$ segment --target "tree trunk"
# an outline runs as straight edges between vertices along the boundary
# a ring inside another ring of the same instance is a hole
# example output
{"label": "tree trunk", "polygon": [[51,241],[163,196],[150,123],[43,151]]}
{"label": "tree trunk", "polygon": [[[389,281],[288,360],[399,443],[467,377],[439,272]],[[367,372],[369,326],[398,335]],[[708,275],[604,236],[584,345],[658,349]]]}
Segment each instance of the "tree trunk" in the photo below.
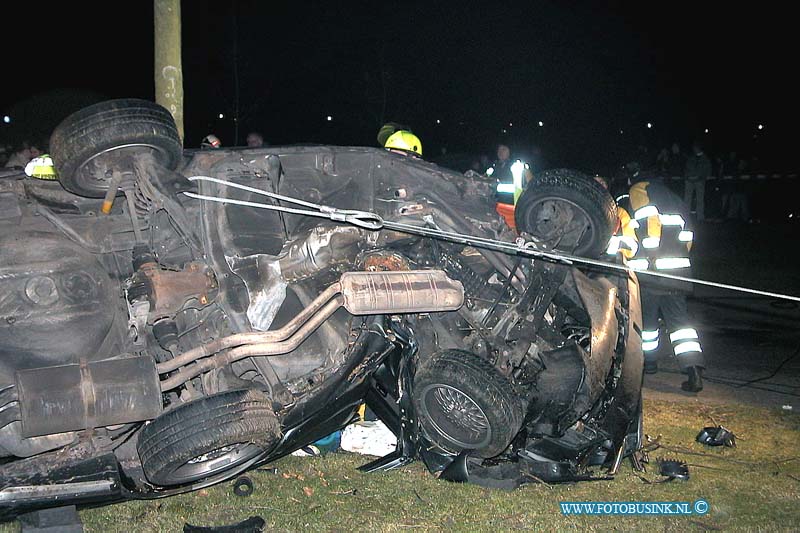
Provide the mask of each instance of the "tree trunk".
{"label": "tree trunk", "polygon": [[184,137],[183,114],[183,96],[181,50],[181,21],[180,0],[154,0],[154,22],[155,52],[154,64],[155,68],[155,88],[156,102],[170,111],[176,123],[182,141]]}

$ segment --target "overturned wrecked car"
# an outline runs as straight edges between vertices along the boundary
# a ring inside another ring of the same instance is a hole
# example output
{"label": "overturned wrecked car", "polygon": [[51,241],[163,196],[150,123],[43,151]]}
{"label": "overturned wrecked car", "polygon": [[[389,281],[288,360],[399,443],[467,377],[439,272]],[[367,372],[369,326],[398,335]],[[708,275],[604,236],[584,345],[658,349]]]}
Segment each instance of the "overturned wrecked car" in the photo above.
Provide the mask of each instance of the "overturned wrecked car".
{"label": "overturned wrecked car", "polygon": [[[445,478],[469,481],[481,479],[568,481],[595,478],[593,466],[611,470],[641,442],[641,323],[636,276],[581,269],[565,263],[499,252],[458,236],[507,241],[518,239],[495,213],[491,181],[464,176],[414,158],[374,148],[319,146],[183,151],[171,115],[156,104],[136,99],[100,103],[70,116],[55,130],[50,144],[60,181],[33,180],[19,174],[0,177],[0,457],[0,509],[5,517],[45,507],[167,496],[208,486],[288,454],[349,424],[364,401],[398,438],[397,451],[362,467],[367,471],[393,468],[418,458]],[[613,202],[595,182],[574,172],[546,172],[527,189],[516,215],[529,246],[597,254],[602,250],[614,224]],[[315,217],[296,206],[321,206]]]}

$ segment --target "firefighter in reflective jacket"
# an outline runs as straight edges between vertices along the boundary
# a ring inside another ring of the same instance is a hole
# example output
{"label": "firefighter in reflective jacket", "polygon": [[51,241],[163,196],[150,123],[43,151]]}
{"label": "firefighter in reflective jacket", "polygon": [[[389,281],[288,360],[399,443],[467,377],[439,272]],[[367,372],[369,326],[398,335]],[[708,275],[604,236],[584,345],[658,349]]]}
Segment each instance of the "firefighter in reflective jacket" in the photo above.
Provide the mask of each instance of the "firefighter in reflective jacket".
{"label": "firefighter in reflective jacket", "polygon": [[487,176],[496,179],[496,191],[495,195],[497,212],[504,218],[510,227],[515,228],[514,215],[514,207],[522,193],[525,186],[533,177],[529,165],[519,159],[512,161],[510,157],[511,153],[508,146],[501,144],[497,150],[497,160],[484,172]]}
{"label": "firefighter in reflective jacket", "polygon": [[[642,180],[631,187],[629,193],[618,198],[620,222],[620,228],[609,244],[608,253],[613,254],[621,253],[626,257],[628,266],[635,270],[647,270],[668,273],[691,278],[691,262],[689,256],[694,235],[688,225],[688,211],[680,198],[662,183]],[[698,393],[703,387],[702,378],[705,362],[697,332],[690,322],[686,301],[686,293],[691,287],[689,283],[652,276],[643,275],[639,277],[642,289],[642,307],[643,319],[642,346],[645,357],[645,373],[657,373],[657,350],[661,341],[659,331],[659,315],[663,318],[669,333],[669,341],[684,373],[688,374],[688,380],[681,385],[684,390]]]}

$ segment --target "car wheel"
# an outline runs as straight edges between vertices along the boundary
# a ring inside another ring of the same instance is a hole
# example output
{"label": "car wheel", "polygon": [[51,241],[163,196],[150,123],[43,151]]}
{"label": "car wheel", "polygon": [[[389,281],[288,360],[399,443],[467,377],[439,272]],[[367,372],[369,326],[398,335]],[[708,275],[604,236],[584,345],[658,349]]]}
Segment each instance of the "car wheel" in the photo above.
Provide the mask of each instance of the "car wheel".
{"label": "car wheel", "polygon": [[414,378],[412,395],[420,425],[433,443],[449,453],[458,453],[464,450],[474,450],[474,454],[481,457],[492,457],[501,453],[520,430],[524,417],[524,405],[510,382],[504,377],[487,361],[472,353],[458,350],[447,350],[434,355],[420,367]]}
{"label": "car wheel", "polygon": [[518,231],[528,233],[557,250],[581,256],[598,257],[606,250],[610,238],[616,226],[617,218],[615,202],[608,192],[592,178],[579,172],[567,169],[551,169],[536,175],[522,194],[515,208],[515,222]]}
{"label": "car wheel", "polygon": [[130,155],[150,153],[160,165],[173,170],[178,166],[182,156],[182,144],[173,118],[167,109],[153,102],[136,99],[118,99],[99,103],[76,112],[64,119],[55,129],[50,139],[50,151],[63,188],[80,196],[101,198],[106,194],[113,170],[124,170]]}
{"label": "car wheel", "polygon": [[238,390],[220,393],[189,402],[163,414],[144,427],[139,436],[137,449],[147,479],[156,485],[171,486],[193,482],[237,467],[259,456],[280,439],[280,427],[268,396],[257,390]]}

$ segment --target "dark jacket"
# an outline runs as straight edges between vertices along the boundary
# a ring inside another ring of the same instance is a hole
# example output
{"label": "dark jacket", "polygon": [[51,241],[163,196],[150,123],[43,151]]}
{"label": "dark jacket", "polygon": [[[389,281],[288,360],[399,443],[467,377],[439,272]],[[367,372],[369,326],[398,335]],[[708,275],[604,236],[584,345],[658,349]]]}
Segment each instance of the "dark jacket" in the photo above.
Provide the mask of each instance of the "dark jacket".
{"label": "dark jacket", "polygon": [[492,164],[493,172],[491,177],[499,181],[504,182],[513,182],[513,176],[511,171],[511,167],[514,161],[510,159],[505,160],[497,160]]}
{"label": "dark jacket", "polygon": [[692,154],[687,160],[684,175],[688,181],[697,181],[706,180],[711,174],[711,160],[703,153],[698,154]]}

